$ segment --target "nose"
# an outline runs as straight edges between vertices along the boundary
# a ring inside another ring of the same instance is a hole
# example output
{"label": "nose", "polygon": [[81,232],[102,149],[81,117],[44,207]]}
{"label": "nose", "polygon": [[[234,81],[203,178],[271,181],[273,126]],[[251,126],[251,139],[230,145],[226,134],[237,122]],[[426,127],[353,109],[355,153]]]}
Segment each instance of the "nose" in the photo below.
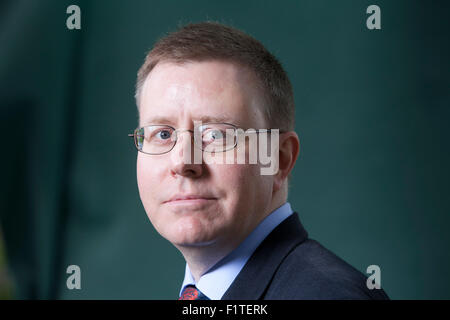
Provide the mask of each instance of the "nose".
{"label": "nose", "polygon": [[170,166],[171,175],[175,177],[180,176],[192,178],[196,178],[200,177],[203,173],[203,165],[200,160],[200,163],[195,163],[194,158],[194,152],[200,152],[201,156],[201,150],[197,150],[194,146],[193,132],[190,130],[181,130],[177,132],[177,140],[175,145],[173,149],[170,153],[171,159],[171,168]]}

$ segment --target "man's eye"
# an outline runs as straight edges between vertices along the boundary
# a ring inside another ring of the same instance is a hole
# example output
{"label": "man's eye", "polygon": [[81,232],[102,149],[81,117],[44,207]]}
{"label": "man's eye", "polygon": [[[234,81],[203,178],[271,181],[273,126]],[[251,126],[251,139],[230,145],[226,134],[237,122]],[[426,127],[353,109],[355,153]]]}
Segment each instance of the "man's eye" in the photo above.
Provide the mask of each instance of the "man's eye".
{"label": "man's eye", "polygon": [[171,136],[171,132],[168,130],[161,130],[156,133],[156,137],[163,140],[169,139]]}
{"label": "man's eye", "polygon": [[223,133],[219,130],[208,130],[208,131],[204,133],[203,138],[205,140],[212,141],[220,139],[223,139]]}

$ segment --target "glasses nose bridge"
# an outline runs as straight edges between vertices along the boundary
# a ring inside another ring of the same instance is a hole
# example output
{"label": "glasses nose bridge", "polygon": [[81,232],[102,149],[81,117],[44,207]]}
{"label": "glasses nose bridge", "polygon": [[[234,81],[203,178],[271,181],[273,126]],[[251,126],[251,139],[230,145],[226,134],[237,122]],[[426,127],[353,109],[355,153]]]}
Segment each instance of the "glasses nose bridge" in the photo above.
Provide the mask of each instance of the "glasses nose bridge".
{"label": "glasses nose bridge", "polygon": [[182,129],[184,128],[176,129],[174,131],[175,135],[174,144],[172,148],[172,149],[177,148],[182,148],[183,151],[186,146],[182,146],[188,142],[183,142],[181,146],[176,147],[178,140],[178,133],[183,133],[187,132],[191,133],[189,141],[190,145],[190,148],[191,152],[195,149],[203,150],[202,139],[202,134],[200,130],[196,127],[193,129]]}
{"label": "glasses nose bridge", "polygon": [[194,130],[188,129],[178,128],[180,129],[176,129],[174,130],[178,135],[178,133],[189,132],[194,133]]}
{"label": "glasses nose bridge", "polygon": [[195,138],[194,137],[194,130],[186,129],[176,129],[174,130],[175,136],[175,142],[178,141],[179,134],[187,132],[189,132],[193,135],[191,135],[191,139]]}
{"label": "glasses nose bridge", "polygon": [[[181,161],[178,159],[184,159],[183,162],[187,163],[191,163],[193,154],[195,154],[194,148],[196,150],[197,146],[195,135],[196,130],[185,129],[179,129],[173,130],[173,137],[174,135],[173,144],[171,150],[171,154],[176,157],[177,161]],[[179,140],[180,135],[187,132],[192,133],[187,140],[183,139]]]}

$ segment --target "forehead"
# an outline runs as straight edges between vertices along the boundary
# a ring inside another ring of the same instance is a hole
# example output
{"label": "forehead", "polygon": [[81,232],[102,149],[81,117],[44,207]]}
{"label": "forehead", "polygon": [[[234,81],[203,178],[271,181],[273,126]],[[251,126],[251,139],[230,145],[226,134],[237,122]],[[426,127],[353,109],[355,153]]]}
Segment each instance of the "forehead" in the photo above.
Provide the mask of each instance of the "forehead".
{"label": "forehead", "polygon": [[205,61],[203,62],[192,62],[180,64],[166,62],[156,65],[147,78],[143,85],[140,102],[140,121],[142,125],[158,122],[167,122],[177,125],[181,122],[185,123],[190,120],[214,119],[221,120],[220,122],[248,122],[242,124],[251,125],[251,120],[255,120],[255,125],[261,125],[258,121],[262,117],[261,106],[262,102],[260,96],[255,77],[252,73],[232,63],[219,61]]}

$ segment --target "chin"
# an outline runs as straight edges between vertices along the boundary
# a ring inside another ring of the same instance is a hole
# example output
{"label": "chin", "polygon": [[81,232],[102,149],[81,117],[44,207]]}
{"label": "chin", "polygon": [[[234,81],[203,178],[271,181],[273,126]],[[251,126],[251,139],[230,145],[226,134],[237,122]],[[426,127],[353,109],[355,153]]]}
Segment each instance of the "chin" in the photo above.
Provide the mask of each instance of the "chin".
{"label": "chin", "polygon": [[196,241],[194,242],[190,241],[186,241],[178,243],[174,243],[175,246],[184,247],[192,247],[192,248],[196,247],[200,248],[201,247],[205,247],[211,245],[215,243],[215,240],[210,240],[212,241]]}
{"label": "chin", "polygon": [[212,244],[216,242],[216,239],[212,239],[204,237],[197,236],[193,236],[183,235],[185,236],[181,237],[178,235],[177,237],[167,238],[166,239],[170,242],[176,246],[189,247],[198,247],[207,246]]}
{"label": "chin", "polygon": [[217,236],[211,233],[211,229],[207,230],[194,230],[191,228],[184,228],[182,226],[170,231],[166,238],[170,242],[177,246],[182,246],[186,247],[193,246],[193,247],[210,245],[217,241]]}

